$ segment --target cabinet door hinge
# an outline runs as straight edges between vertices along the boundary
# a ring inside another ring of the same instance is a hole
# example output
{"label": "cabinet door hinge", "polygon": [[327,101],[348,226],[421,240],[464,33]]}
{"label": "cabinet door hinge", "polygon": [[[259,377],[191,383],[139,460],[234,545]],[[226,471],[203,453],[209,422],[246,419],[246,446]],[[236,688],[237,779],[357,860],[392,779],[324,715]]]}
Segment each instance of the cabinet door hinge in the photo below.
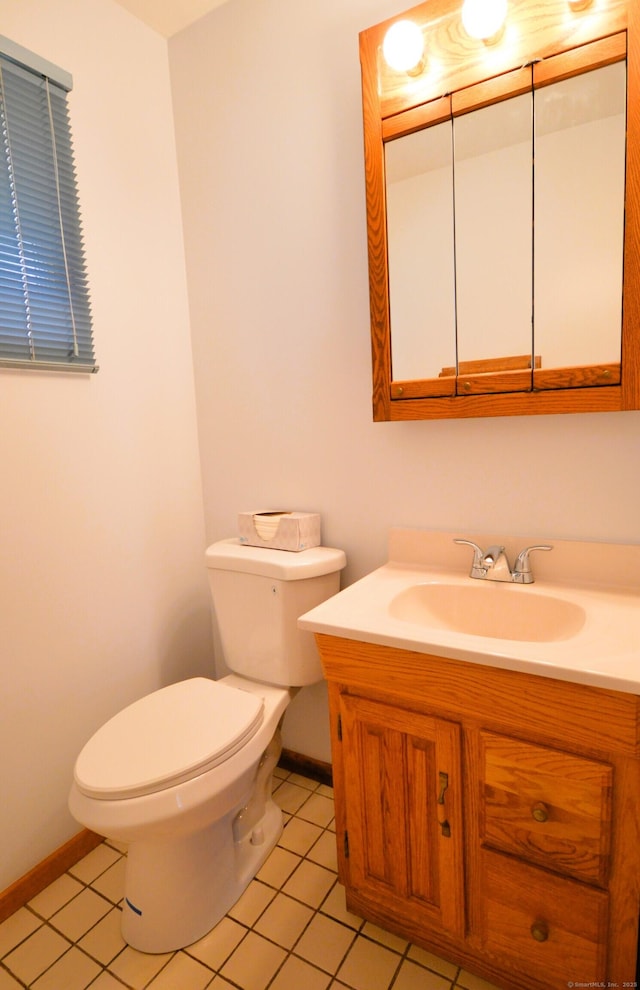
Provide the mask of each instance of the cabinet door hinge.
{"label": "cabinet door hinge", "polygon": [[349,859],[349,841],[348,832],[349,831],[345,830],[344,837],[344,854],[345,858]]}

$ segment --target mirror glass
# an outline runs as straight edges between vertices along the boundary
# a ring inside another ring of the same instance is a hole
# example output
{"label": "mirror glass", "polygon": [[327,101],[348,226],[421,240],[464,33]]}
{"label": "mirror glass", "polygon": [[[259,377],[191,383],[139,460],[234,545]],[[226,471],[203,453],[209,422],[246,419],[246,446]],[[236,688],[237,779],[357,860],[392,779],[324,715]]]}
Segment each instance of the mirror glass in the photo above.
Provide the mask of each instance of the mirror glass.
{"label": "mirror glass", "polygon": [[625,175],[626,96],[626,63],[620,62],[561,81],[535,91],[535,298],[535,345],[545,367],[561,367],[621,361],[622,291]]}
{"label": "mirror glass", "polygon": [[626,63],[618,62],[512,97],[385,143],[385,168],[392,374],[392,381],[430,379],[455,372],[463,364],[522,355],[544,370],[620,361],[625,187]]}
{"label": "mirror glass", "polygon": [[532,348],[532,233],[531,229],[532,189],[531,139],[532,129],[532,93],[527,93],[457,117],[454,121],[455,251],[458,352],[459,362],[470,362],[519,354],[530,355]]}
{"label": "mirror glass", "polygon": [[392,375],[394,380],[438,377],[443,367],[456,365],[452,126],[451,120],[441,123],[389,142],[385,146],[386,197],[387,203],[389,292],[392,333]]}

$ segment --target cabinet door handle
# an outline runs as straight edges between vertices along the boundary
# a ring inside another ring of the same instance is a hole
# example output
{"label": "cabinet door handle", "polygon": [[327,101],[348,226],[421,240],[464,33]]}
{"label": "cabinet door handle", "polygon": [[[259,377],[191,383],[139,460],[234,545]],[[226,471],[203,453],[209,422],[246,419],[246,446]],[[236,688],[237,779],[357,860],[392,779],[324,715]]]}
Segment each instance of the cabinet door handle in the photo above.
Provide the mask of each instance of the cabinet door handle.
{"label": "cabinet door handle", "polygon": [[537,921],[532,924],[530,931],[533,939],[539,942],[545,942],[549,937],[549,932],[547,924],[543,921]]}
{"label": "cabinet door handle", "polygon": [[444,795],[448,787],[448,774],[441,771],[439,774],[439,793],[437,801],[438,805],[444,805],[445,803]]}
{"label": "cabinet door handle", "polygon": [[535,803],[531,810],[532,816],[536,822],[543,823],[548,821],[549,815],[548,807],[542,802]]}
{"label": "cabinet door handle", "polygon": [[445,793],[449,785],[448,773],[440,771],[438,775],[439,785],[439,791],[437,800],[438,812],[438,823],[441,829],[442,836],[447,838],[451,837],[451,828],[449,822],[445,817],[446,811],[444,807],[445,803]]}

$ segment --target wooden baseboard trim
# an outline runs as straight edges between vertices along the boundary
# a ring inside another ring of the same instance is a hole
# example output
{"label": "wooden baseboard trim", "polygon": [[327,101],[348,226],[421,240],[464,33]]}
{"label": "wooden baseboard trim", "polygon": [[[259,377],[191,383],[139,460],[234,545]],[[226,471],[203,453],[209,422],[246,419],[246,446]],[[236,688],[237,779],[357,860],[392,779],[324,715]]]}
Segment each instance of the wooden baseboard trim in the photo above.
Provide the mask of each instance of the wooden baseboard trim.
{"label": "wooden baseboard trim", "polygon": [[291,772],[296,772],[329,786],[333,784],[332,768],[331,764],[283,748],[279,761],[279,766]]}
{"label": "wooden baseboard trim", "polygon": [[7,918],[39,893],[103,841],[103,837],[89,830],[85,829],[56,850],[26,874],[0,893],[0,923]]}

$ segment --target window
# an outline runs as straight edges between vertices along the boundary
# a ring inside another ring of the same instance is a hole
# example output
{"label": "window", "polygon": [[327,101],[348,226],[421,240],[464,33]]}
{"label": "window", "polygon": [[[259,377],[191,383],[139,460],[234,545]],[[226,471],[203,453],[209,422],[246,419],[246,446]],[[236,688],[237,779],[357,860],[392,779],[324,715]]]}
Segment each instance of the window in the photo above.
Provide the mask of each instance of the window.
{"label": "window", "polygon": [[90,306],[86,275],[66,96],[71,87],[71,76],[0,36],[0,366],[91,372],[97,370],[93,349]]}

